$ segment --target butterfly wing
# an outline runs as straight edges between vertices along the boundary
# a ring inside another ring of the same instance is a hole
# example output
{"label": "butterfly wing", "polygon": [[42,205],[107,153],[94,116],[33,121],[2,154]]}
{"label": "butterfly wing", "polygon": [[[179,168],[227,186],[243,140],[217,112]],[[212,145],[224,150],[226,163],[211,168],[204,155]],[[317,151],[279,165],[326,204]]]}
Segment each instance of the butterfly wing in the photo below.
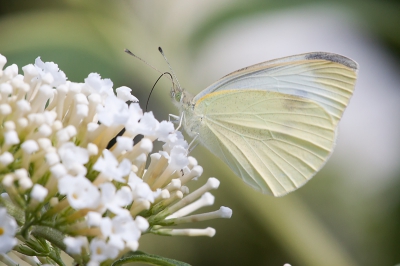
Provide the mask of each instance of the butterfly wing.
{"label": "butterfly wing", "polygon": [[268,61],[239,70],[227,75],[198,94],[193,100],[196,102],[209,93],[227,90],[235,90],[254,89],[272,91],[298,96],[312,100],[322,106],[333,118],[334,123],[337,124],[341,117],[353,93],[355,84],[358,66],[356,62],[343,56],[330,53],[317,52],[292,56],[274,60]]}
{"label": "butterfly wing", "polygon": [[282,196],[306,183],[325,163],[333,150],[335,139],[335,124],[331,116],[321,105],[305,98],[269,91],[246,89],[248,90],[235,90],[219,91],[211,93],[198,100],[194,108],[193,119],[198,119],[198,130],[200,142],[221,159],[240,177],[248,184],[257,190],[276,196]]}

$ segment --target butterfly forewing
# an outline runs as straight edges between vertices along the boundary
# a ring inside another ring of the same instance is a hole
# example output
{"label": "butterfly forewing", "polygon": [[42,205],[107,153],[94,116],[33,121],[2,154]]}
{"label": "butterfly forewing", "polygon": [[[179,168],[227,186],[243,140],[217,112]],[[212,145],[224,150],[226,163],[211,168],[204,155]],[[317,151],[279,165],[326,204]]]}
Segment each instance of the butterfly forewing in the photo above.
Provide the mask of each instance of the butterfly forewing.
{"label": "butterfly forewing", "polygon": [[340,55],[320,52],[293,56],[269,61],[245,68],[232,73],[224,77],[207,88],[198,94],[194,99],[196,101],[208,94],[214,92],[228,90],[241,90],[252,89],[272,91],[278,92],[290,95],[294,95],[309,99],[321,105],[333,118],[335,125],[339,121],[353,93],[358,66],[354,61]]}

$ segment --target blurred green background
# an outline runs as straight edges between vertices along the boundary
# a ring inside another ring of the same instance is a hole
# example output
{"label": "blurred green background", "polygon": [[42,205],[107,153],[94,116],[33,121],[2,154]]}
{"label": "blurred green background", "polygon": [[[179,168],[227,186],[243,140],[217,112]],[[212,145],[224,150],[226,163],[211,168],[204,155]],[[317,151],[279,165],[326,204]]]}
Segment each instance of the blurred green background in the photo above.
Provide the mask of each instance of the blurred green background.
{"label": "blurred green background", "polygon": [[[282,198],[275,198],[252,191],[222,163],[202,147],[197,147],[193,154],[205,170],[198,184],[203,184],[207,177],[214,176],[221,180],[221,187],[215,192],[216,202],[211,211],[222,205],[233,208],[233,217],[229,220],[217,220],[192,225],[201,228],[212,226],[218,231],[214,238],[143,236],[140,243],[140,250],[184,261],[194,265],[282,265],[289,262],[292,266],[311,265],[394,265],[400,262],[400,182],[399,174],[400,132],[400,1],[392,0],[379,1],[365,0],[327,1],[295,0],[173,0],[109,1],[101,0],[83,1],[71,0],[47,1],[15,0],[0,2],[0,53],[8,57],[7,65],[15,63],[20,67],[33,62],[38,55],[44,60],[56,62],[71,81],[82,82],[89,73],[96,72],[114,82],[114,87],[129,86],[144,108],[150,89],[159,74],[139,61],[125,54],[123,48],[128,48],[162,71],[167,71],[168,67],[157,50],[158,45],[163,48],[182,86],[195,94],[225,74],[248,65],[275,58],[304,52],[321,51],[340,53],[353,59],[361,65],[355,93],[339,127],[339,136],[334,154],[323,170],[301,189]],[[158,120],[168,119],[168,113],[177,114],[169,99],[170,84],[166,79],[158,84],[149,105]]]}

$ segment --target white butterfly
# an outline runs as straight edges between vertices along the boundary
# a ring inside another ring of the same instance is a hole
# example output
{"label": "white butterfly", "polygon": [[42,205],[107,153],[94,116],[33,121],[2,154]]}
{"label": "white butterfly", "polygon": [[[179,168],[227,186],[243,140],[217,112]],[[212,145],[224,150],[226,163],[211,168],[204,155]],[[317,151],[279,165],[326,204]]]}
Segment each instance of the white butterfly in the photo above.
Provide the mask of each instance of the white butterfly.
{"label": "white butterfly", "polygon": [[194,97],[182,89],[174,85],[171,91],[171,96],[181,115],[183,126],[190,136],[194,137],[229,166],[238,176],[255,189],[276,196],[282,196],[302,186],[321,169],[332,153],[335,143],[337,126],[354,90],[358,66],[356,62],[341,55],[321,52],[314,52],[268,61],[238,70],[217,81]]}

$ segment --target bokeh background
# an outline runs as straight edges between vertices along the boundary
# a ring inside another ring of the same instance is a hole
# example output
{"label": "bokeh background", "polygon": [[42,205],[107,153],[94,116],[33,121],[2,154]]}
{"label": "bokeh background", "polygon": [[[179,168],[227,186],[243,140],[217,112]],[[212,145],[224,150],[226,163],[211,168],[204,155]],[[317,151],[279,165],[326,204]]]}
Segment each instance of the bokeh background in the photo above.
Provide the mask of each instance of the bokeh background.
{"label": "bokeh background", "polygon": [[[322,171],[301,189],[282,198],[275,198],[252,191],[222,163],[203,147],[198,146],[193,153],[205,170],[199,184],[203,183],[208,176],[215,176],[221,180],[221,187],[215,192],[216,202],[211,211],[222,205],[233,208],[233,217],[229,220],[219,220],[191,225],[202,228],[212,226],[218,231],[214,238],[144,236],[141,240],[140,250],[184,261],[194,265],[282,265],[287,262],[294,266],[309,265],[394,265],[400,262],[400,168],[398,163],[400,155],[400,0],[338,0],[334,1],[288,0],[154,0],[118,1],[90,0],[84,1],[70,0],[48,1],[15,0],[0,2],[0,53],[6,56],[9,64],[16,63],[21,67],[34,61],[38,55],[44,60],[56,62],[71,81],[82,82],[89,73],[96,72],[114,81],[114,87],[129,86],[144,108],[149,92],[159,74],[139,61],[125,54],[123,48],[128,48],[162,71],[169,69],[157,50],[158,45],[163,48],[182,86],[195,94],[222,76],[243,67],[274,58],[313,51],[337,52],[353,59],[361,65],[354,95],[339,127],[339,135],[335,152]],[[169,99],[170,82],[166,79],[158,84],[149,105],[158,120],[168,119],[168,114],[177,114]]]}

